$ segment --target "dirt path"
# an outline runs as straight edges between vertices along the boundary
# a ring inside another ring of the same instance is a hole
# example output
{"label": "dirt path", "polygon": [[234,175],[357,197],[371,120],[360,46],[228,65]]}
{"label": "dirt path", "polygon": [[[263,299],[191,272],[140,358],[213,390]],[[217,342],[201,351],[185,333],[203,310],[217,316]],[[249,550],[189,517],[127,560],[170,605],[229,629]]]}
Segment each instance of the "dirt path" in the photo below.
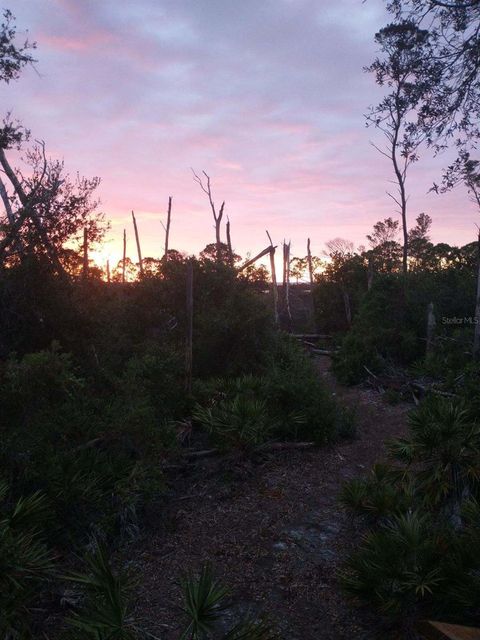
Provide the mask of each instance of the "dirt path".
{"label": "dirt path", "polygon": [[373,462],[382,457],[384,439],[405,433],[408,405],[388,406],[377,393],[360,387],[347,389],[337,385],[329,372],[327,358],[318,360],[319,373],[341,402],[355,408],[358,432],[355,440],[324,449],[292,452],[280,452],[254,460],[206,460],[177,479],[163,513],[152,521],[140,554],[142,582],[139,612],[147,622],[151,632],[167,640],[178,639],[178,618],[179,588],[175,581],[188,570],[197,570],[205,560],[212,562],[216,575],[232,589],[232,605],[229,615],[233,618],[247,609],[268,614],[287,640],[376,639],[379,627],[378,620],[373,616],[355,609],[345,599],[339,587],[336,574],[351,545],[356,543],[358,535],[352,523],[338,506],[337,495],[344,480],[367,472]]}

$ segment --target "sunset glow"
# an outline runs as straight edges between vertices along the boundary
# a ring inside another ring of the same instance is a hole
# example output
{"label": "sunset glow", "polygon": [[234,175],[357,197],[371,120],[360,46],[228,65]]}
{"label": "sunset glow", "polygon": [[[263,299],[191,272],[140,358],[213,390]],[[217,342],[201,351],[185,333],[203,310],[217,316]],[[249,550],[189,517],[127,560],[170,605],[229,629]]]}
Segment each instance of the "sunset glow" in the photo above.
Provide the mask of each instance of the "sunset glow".
{"label": "sunset glow", "polygon": [[[392,168],[369,143],[373,139],[379,142],[376,132],[365,128],[363,114],[381,95],[372,78],[361,70],[375,56],[374,34],[387,20],[380,0],[327,2],[308,0],[247,0],[243,2],[178,0],[123,2],[84,0],[15,0],[12,7],[20,28],[29,25],[29,38],[38,42],[36,69],[27,69],[21,82],[4,87],[4,105],[31,130],[34,137],[45,140],[49,154],[64,158],[69,172],[101,176],[100,197],[112,227],[106,245],[94,259],[102,266],[108,257],[112,266],[121,258],[122,229],[127,228],[129,257],[136,258],[130,211],[135,209],[145,257],[162,257],[167,196],[174,196],[171,247],[195,254],[215,238],[207,200],[193,180],[190,167],[210,173],[216,202],[226,201],[226,212],[231,220],[233,244],[238,254],[257,253],[267,244],[265,229],[270,231],[276,243],[286,238],[292,240],[292,255],[306,255],[306,237],[311,236],[313,252],[321,256],[325,241],[339,235],[362,245],[374,221],[396,214],[387,195]],[[432,240],[463,244],[474,239],[477,213],[463,190],[441,197],[428,192],[446,160],[423,152],[422,159],[409,173],[410,221],[423,211],[433,216]]]}

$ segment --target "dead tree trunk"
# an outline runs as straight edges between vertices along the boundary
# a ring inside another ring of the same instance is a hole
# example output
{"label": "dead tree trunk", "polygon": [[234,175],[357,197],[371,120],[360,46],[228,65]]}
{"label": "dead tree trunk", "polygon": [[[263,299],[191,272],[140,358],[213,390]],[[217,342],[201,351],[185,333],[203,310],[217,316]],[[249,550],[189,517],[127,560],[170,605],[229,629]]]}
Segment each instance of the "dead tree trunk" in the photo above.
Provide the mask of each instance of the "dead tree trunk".
{"label": "dead tree trunk", "polygon": [[278,289],[276,277],[275,258],[275,248],[272,241],[271,237],[268,231],[266,231],[268,238],[270,242],[270,263],[272,283],[273,304],[274,316],[274,322],[277,327],[279,323],[278,306]]}
{"label": "dead tree trunk", "polygon": [[202,172],[206,180],[206,187],[201,177],[197,175],[192,168],[194,179],[208,197],[214,220],[215,226],[216,250],[216,258],[217,262],[222,262],[221,224],[224,212],[225,202],[224,200],[219,210],[217,211],[213,198],[211,187],[211,180],[207,173],[203,170]]}
{"label": "dead tree trunk", "polygon": [[309,275],[310,287],[310,294],[312,307],[311,308],[311,325],[316,331],[316,316],[315,305],[314,282],[314,276],[312,256],[311,249],[311,242],[309,237],[307,240],[307,262]]}
{"label": "dead tree trunk", "polygon": [[427,355],[431,353],[434,345],[436,322],[434,312],[434,305],[431,301],[428,306],[427,325],[426,347],[426,351]]}
{"label": "dead tree trunk", "polygon": [[4,183],[0,177],[0,198],[2,199],[7,216],[7,219],[9,223],[9,231],[14,233],[13,240],[13,244],[16,251],[20,254],[22,250],[22,245],[19,238],[14,230],[16,226],[16,217],[13,211],[9,197]]}
{"label": "dead tree trunk", "polygon": [[[4,149],[0,147],[0,163],[18,198],[22,206],[23,210],[7,234],[5,241],[1,246],[1,250],[4,251],[10,242],[18,242],[18,232],[28,217],[34,226],[40,242],[45,249],[50,261],[57,271],[58,275],[63,279],[66,279],[66,274],[60,260],[56,249],[44,227],[40,217],[37,213],[35,206],[35,202],[32,201],[32,194],[27,195],[15,172],[12,168],[5,154]],[[46,172],[47,166],[44,145],[41,144],[44,162],[44,173]],[[58,181],[52,188],[53,193],[58,186]]]}
{"label": "dead tree trunk", "polygon": [[186,336],[185,359],[185,389],[187,393],[191,393],[192,385],[193,353],[193,261],[191,258],[187,263],[186,286]]}
{"label": "dead tree trunk", "polygon": [[138,231],[136,220],[133,210],[132,211],[132,216],[133,222],[136,241],[139,264],[140,273],[140,277],[143,278],[144,273],[143,269],[143,265],[141,249],[140,241]]}
{"label": "dead tree trunk", "polygon": [[170,195],[168,203],[167,217],[167,221],[166,225],[161,224],[164,226],[165,234],[164,261],[165,262],[169,261],[168,260],[169,238],[171,219],[172,202],[172,198]]}
{"label": "dead tree trunk", "polygon": [[86,227],[84,228],[83,249],[83,277],[86,281],[88,278],[89,265],[88,254],[88,232]]}
{"label": "dead tree trunk", "polygon": [[290,285],[290,249],[291,243],[286,243],[284,240],[283,247],[283,294],[284,310],[289,331],[291,329],[292,319],[290,307],[289,291]]}
{"label": "dead tree trunk", "polygon": [[[272,247],[271,245],[269,246],[254,257],[248,260],[242,265],[238,268],[238,272],[240,272],[246,269],[250,266],[254,264],[255,262],[271,252],[272,248]],[[277,247],[273,247],[275,250],[276,248]]]}
{"label": "dead tree trunk", "polygon": [[107,260],[106,266],[107,278],[107,283],[110,284],[111,280],[110,267],[110,263],[108,259]]}
{"label": "dead tree trunk", "polygon": [[7,216],[8,221],[10,225],[13,225],[15,221],[15,217],[11,205],[5,185],[0,177],[0,196],[3,202]]}
{"label": "dead tree trunk", "polygon": [[309,237],[307,240],[307,260],[310,284],[313,286],[313,267],[311,249],[311,242]]}
{"label": "dead tree trunk", "polygon": [[232,246],[230,230],[230,222],[228,218],[227,219],[226,228],[227,246],[229,263],[232,268],[234,265],[234,259]]}
{"label": "dead tree trunk", "polygon": [[126,283],[125,282],[125,277],[126,257],[126,229],[124,229],[123,236],[123,250],[122,271],[122,284]]}
{"label": "dead tree trunk", "polygon": [[480,357],[480,232],[479,230],[478,239],[478,256],[477,279],[477,283],[476,300],[474,322],[475,322],[474,331],[473,354],[474,358],[477,359]]}

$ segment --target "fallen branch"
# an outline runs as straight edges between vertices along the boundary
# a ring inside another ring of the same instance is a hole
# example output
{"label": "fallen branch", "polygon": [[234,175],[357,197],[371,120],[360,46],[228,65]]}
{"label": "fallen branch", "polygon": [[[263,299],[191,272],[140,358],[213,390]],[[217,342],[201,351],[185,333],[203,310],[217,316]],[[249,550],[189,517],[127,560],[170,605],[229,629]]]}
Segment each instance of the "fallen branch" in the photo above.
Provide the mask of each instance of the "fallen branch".
{"label": "fallen branch", "polygon": [[314,442],[275,442],[271,443],[266,443],[263,445],[258,446],[255,450],[258,451],[267,451],[290,450],[300,450],[313,448],[318,445]]}
{"label": "fallen branch", "polygon": [[212,449],[202,450],[196,450],[190,451],[185,453],[184,456],[190,458],[200,458],[209,457],[215,455],[219,453],[219,451],[216,447]]}
{"label": "fallen branch", "polygon": [[323,355],[331,357],[332,357],[339,352],[336,350],[328,350],[313,348],[310,352],[316,355]]}
{"label": "fallen branch", "polygon": [[443,391],[436,389],[432,386],[426,386],[414,381],[409,381],[409,385],[425,393],[433,393],[440,396],[445,397],[453,398],[458,397],[458,394]]}
{"label": "fallen branch", "polygon": [[367,365],[363,365],[363,367],[368,374],[372,377],[377,380],[379,380],[378,376],[371,371],[365,366]]}
{"label": "fallen branch", "polygon": [[[253,452],[257,452],[261,451],[266,452],[284,450],[303,450],[313,448],[318,445],[314,442],[269,442],[258,446],[253,449]],[[194,450],[184,453],[184,457],[198,459],[215,456],[223,452],[216,448],[201,450]]]}
{"label": "fallen branch", "polygon": [[291,334],[292,337],[303,340],[305,339],[308,340],[327,339],[331,338],[331,336],[326,334]]}

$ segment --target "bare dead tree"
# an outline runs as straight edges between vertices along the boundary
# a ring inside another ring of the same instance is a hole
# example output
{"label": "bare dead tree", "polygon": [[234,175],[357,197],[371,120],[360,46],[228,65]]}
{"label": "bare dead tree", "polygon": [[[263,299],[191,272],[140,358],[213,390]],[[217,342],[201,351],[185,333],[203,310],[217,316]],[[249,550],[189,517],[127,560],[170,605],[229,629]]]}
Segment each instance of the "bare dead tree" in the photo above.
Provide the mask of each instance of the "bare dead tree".
{"label": "bare dead tree", "polygon": [[123,234],[123,249],[122,270],[122,284],[126,283],[125,282],[126,252],[126,246],[127,242],[126,235],[126,229],[124,229]]}
{"label": "bare dead tree", "polygon": [[191,393],[192,383],[193,357],[193,260],[191,259],[187,262],[186,285],[186,320],[187,318],[186,333],[185,360],[185,389],[187,393]]}
{"label": "bare dead tree", "polygon": [[143,277],[144,273],[143,267],[143,263],[139,236],[137,224],[134,212],[132,211],[132,218],[133,222],[136,241],[137,247],[138,258],[139,262],[140,276]]}
{"label": "bare dead tree", "polygon": [[109,283],[110,285],[111,279],[110,266],[110,262],[108,258],[107,260],[106,267],[107,279],[107,283]]}
{"label": "bare dead tree", "polygon": [[162,223],[165,233],[165,239],[164,258],[164,262],[167,262],[168,258],[169,240],[170,227],[171,221],[172,202],[172,198],[170,195],[168,203],[167,216],[167,221],[165,226],[162,221]]}
{"label": "bare dead tree", "polygon": [[13,225],[15,221],[15,217],[12,208],[10,200],[4,183],[0,176],[0,196],[3,202],[9,223],[11,225]]}
{"label": "bare dead tree", "polygon": [[234,256],[232,246],[230,228],[230,221],[228,217],[227,216],[226,231],[227,243],[228,257],[229,263],[232,268],[234,265]]}
{"label": "bare dead tree", "polygon": [[289,327],[291,327],[292,317],[291,315],[289,294],[290,284],[290,250],[291,244],[290,240],[287,244],[284,240],[283,245],[283,297],[284,309]]}
{"label": "bare dead tree", "polygon": [[266,233],[270,242],[270,263],[272,283],[273,304],[274,314],[274,322],[277,327],[279,323],[278,306],[278,289],[276,277],[275,258],[275,250],[276,248],[273,244],[270,234],[267,229]]}
{"label": "bare dead tree", "polygon": [[35,207],[40,204],[39,196],[44,200],[56,192],[61,184],[60,180],[55,181],[50,187],[50,191],[46,193],[43,188],[48,169],[48,164],[45,152],[45,143],[37,141],[43,160],[43,167],[35,186],[27,193],[15,171],[10,164],[5,154],[5,150],[0,147],[0,164],[14,191],[16,197],[20,203],[21,209],[14,215],[10,204],[5,204],[5,201],[9,202],[9,198],[3,181],[2,197],[7,212],[7,218],[10,222],[10,227],[7,231],[4,238],[0,244],[0,260],[2,259],[5,251],[10,244],[19,244],[18,234],[26,221],[30,220],[52,264],[60,276],[65,277],[66,275],[57,253],[46,232]]}
{"label": "bare dead tree", "polygon": [[311,249],[311,242],[309,237],[307,240],[307,260],[310,284],[313,285],[313,267]]}
{"label": "bare dead tree", "polygon": [[309,237],[307,240],[307,261],[309,276],[310,286],[311,310],[311,322],[312,326],[316,328],[315,300],[314,287],[313,288],[314,282],[313,263],[311,249],[311,241]]}
{"label": "bare dead tree", "polygon": [[211,184],[211,180],[208,174],[204,171],[202,171],[204,178],[203,180],[192,168],[194,179],[199,185],[203,192],[207,195],[214,220],[215,226],[216,248],[217,257],[216,255],[217,262],[221,261],[222,246],[221,235],[221,224],[224,212],[225,202],[224,200],[218,211],[213,199]]}
{"label": "bare dead tree", "polygon": [[[258,254],[252,258],[248,260],[242,265],[238,268],[239,273],[240,272],[246,269],[260,259],[266,255],[271,253],[272,247],[270,244],[268,247],[263,250]],[[274,250],[277,247],[273,247]]]}

